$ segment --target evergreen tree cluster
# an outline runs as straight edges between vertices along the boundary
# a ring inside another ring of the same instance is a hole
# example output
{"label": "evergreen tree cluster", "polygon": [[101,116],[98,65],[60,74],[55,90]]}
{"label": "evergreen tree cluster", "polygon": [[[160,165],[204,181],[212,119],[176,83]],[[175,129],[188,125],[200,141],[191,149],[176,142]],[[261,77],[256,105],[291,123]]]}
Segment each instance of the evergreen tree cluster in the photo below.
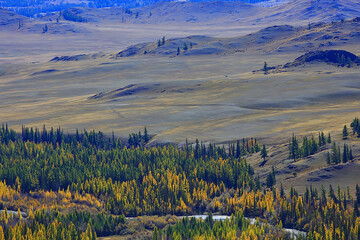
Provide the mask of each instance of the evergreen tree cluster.
{"label": "evergreen tree cluster", "polygon": [[34,212],[30,210],[29,215],[26,219],[22,219],[21,215],[14,216],[7,212],[7,208],[1,213],[0,224],[0,239],[16,239],[39,240],[44,239],[65,240],[93,240],[97,239],[97,236],[107,236],[117,234],[119,234],[125,223],[125,218],[123,215],[114,217],[103,213],[95,214],[94,215],[87,212],[82,212],[76,211],[66,214],[60,213],[56,210],[44,209],[39,209]]}
{"label": "evergreen tree cluster", "polygon": [[327,139],[325,136],[323,132],[321,132],[318,137],[318,141],[317,142],[313,136],[309,139],[305,136],[303,137],[303,141],[301,146],[300,146],[296,136],[293,134],[292,138],[289,144],[289,158],[294,160],[295,161],[300,158],[302,157],[306,157],[314,154],[318,152],[319,148],[327,143],[331,143],[331,136],[329,132]]}
{"label": "evergreen tree cluster", "polygon": [[139,146],[143,146],[149,142],[150,138],[146,126],[144,129],[144,134],[143,136],[140,130],[138,134],[136,133],[129,134],[128,142],[128,146],[131,147],[135,147],[135,148]]}
{"label": "evergreen tree cluster", "polygon": [[14,130],[10,129],[9,129],[7,124],[2,124],[2,127],[0,129],[0,142],[2,142],[6,144],[10,143],[8,142],[10,141],[14,142],[17,138],[16,132]]}
{"label": "evergreen tree cluster", "polygon": [[[221,221],[215,221],[210,213],[204,221],[195,219],[194,217],[190,218],[186,217],[179,221],[173,226],[168,227],[163,231],[154,230],[152,240],[170,239],[168,240],[177,239],[209,239],[213,240],[218,239],[263,239],[265,235],[269,239],[293,239],[290,235],[283,230],[266,225],[261,225],[260,223],[253,225],[244,216],[244,212],[238,210],[231,218]],[[299,239],[302,239],[301,235]]]}
{"label": "evergreen tree cluster", "polygon": [[[104,207],[112,213],[134,216],[145,214],[159,214],[176,213],[181,214],[197,211],[206,207],[204,201],[215,196],[219,196],[230,188],[260,189],[259,179],[254,179],[254,170],[242,157],[235,157],[246,153],[257,146],[256,139],[243,140],[243,145],[239,144],[238,150],[232,143],[230,152],[221,147],[211,144],[207,147],[197,141],[194,147],[189,143],[181,149],[170,145],[145,148],[141,146],[136,146],[123,147],[120,140],[113,137],[105,137],[101,132],[97,133],[95,131],[80,133],[74,135],[64,134],[61,128],[41,131],[37,129],[23,127],[21,135],[5,127],[0,132],[2,137],[0,143],[0,177],[8,184],[20,189],[25,193],[32,191],[57,191],[70,188],[72,193],[89,194],[104,201]],[[140,139],[150,139],[146,130]],[[136,196],[137,201],[132,200]]]}
{"label": "evergreen tree cluster", "polygon": [[84,18],[79,15],[75,14],[68,10],[65,10],[60,12],[60,17],[61,17],[66,20],[68,21],[79,22],[87,22],[87,19]]}
{"label": "evergreen tree cluster", "polygon": [[[343,54],[338,54],[337,56],[336,63],[337,61],[337,66],[339,67],[343,67],[348,66],[346,67],[350,68],[353,62],[350,57],[347,57]],[[343,19],[342,22],[344,21]]]}
{"label": "evergreen tree cluster", "polygon": [[353,131],[354,136],[356,133],[358,138],[359,136],[360,138],[360,125],[359,118],[354,118],[354,119],[351,123],[350,125]]}
{"label": "evergreen tree cluster", "polygon": [[[37,128],[29,127],[22,126],[22,131],[20,136],[17,136],[15,130],[12,135],[17,137],[10,139],[14,142],[16,140],[20,140],[24,142],[49,143],[56,147],[56,145],[81,143],[86,146],[90,145],[100,149],[108,149],[119,146],[122,147],[122,143],[119,138],[115,139],[114,133],[112,138],[105,136],[101,131],[97,132],[94,130],[89,132],[86,130],[80,133],[77,129],[75,134],[65,134],[61,128],[54,129],[52,126],[49,131],[44,125],[42,131]],[[8,143],[9,138],[5,138],[3,142]],[[0,128],[0,134],[4,131]]]}
{"label": "evergreen tree cluster", "polygon": [[[360,235],[359,223],[360,224],[359,210],[357,205],[360,198],[353,200],[348,187],[345,191],[338,187],[336,193],[330,184],[328,193],[323,186],[319,193],[317,188],[307,187],[303,196],[300,196],[292,186],[287,196],[282,189],[271,189],[263,193],[259,192],[243,192],[241,196],[235,193],[235,197],[228,200],[231,204],[227,207],[233,211],[233,217],[224,221],[213,221],[211,213],[205,221],[185,218],[178,222],[173,226],[169,226],[162,231],[155,230],[153,239],[312,239],[318,240],[325,239],[359,239]],[[250,215],[265,219],[265,223],[258,224],[250,225],[248,221],[243,217]],[[301,230],[307,233],[294,236],[284,234],[281,228],[288,228]],[[360,189],[358,185],[356,193],[360,195]],[[270,227],[266,222],[270,222],[274,227]]]}
{"label": "evergreen tree cluster", "polygon": [[345,143],[344,142],[342,154],[341,151],[340,146],[337,146],[334,141],[332,147],[332,153],[328,152],[327,155],[326,161],[328,165],[335,164],[345,163],[354,159],[353,155],[351,147],[350,147]]}
{"label": "evergreen tree cluster", "polygon": [[164,45],[165,45],[166,41],[165,35],[163,38],[158,40],[158,44],[157,42],[158,47],[160,47]]}
{"label": "evergreen tree cluster", "polygon": [[[266,236],[270,239],[294,239],[283,231],[281,227],[297,229],[307,232],[306,239],[359,239],[360,235],[360,187],[356,186],[354,199],[350,193],[350,189],[343,190],[339,187],[335,191],[331,185],[328,192],[322,187],[320,192],[315,188],[307,188],[303,196],[299,195],[295,189],[291,186],[289,194],[285,194],[283,188],[277,189],[273,186],[276,184],[275,168],[268,174],[265,185],[269,188],[262,191],[259,176],[255,177],[254,169],[241,156],[261,150],[255,138],[229,143],[228,149],[214,144],[205,145],[196,140],[194,144],[187,143],[179,149],[171,144],[145,148],[139,145],[122,146],[121,141],[114,136],[108,137],[94,131],[74,134],[64,134],[62,129],[41,130],[23,127],[22,132],[18,134],[3,124],[0,130],[0,179],[0,206],[21,206],[28,214],[27,219],[21,219],[21,213],[16,219],[8,216],[6,211],[2,212],[0,220],[0,239],[59,239],[92,240],[99,236],[105,236],[120,233],[124,226],[125,216],[136,216],[148,214],[176,214],[181,215],[208,212],[218,212],[234,216],[226,221],[214,221],[211,216],[204,222],[185,218],[174,225],[163,229],[154,229],[153,239],[254,239]],[[291,143],[301,157],[305,153],[311,154],[314,142],[319,147],[331,141],[330,134],[327,139],[321,132],[317,143],[314,138],[304,140],[300,147],[294,134]],[[101,212],[93,215],[83,211],[66,212],[57,212],[64,195],[67,202],[81,209],[86,198],[98,203],[95,211]],[[351,148],[345,144],[341,155],[340,147],[333,144],[336,157],[349,160],[352,153]],[[264,224],[251,225],[243,216],[259,217],[277,227]],[[36,201],[41,195],[48,199],[53,195],[57,204],[50,209],[45,203]],[[137,138],[145,141],[146,132],[137,134]],[[265,155],[267,146],[263,145],[261,153]],[[25,198],[28,205],[19,204]]]}

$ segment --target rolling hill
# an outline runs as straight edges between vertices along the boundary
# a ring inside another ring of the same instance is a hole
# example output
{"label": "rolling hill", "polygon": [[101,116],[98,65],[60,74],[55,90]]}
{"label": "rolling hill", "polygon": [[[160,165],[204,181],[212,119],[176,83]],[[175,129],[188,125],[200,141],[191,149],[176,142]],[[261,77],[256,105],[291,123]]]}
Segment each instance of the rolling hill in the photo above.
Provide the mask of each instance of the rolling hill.
{"label": "rolling hill", "polygon": [[360,2],[355,0],[293,0],[289,2],[269,9],[269,10],[266,16],[257,21],[264,22],[270,21],[273,22],[295,22],[299,21],[316,22],[325,22],[338,21],[342,19],[346,19],[353,18],[360,16]]}
{"label": "rolling hill", "polygon": [[175,57],[179,55],[191,56],[196,55],[210,55],[248,53],[257,53],[261,52],[265,53],[288,52],[306,52],[327,49],[335,49],[352,46],[354,44],[358,43],[360,35],[358,29],[360,25],[360,18],[356,18],[348,21],[341,22],[313,24],[306,27],[294,27],[289,25],[285,25],[268,27],[257,32],[243,36],[227,38],[218,38],[202,36],[191,36],[184,38],[178,38],[157,42],[143,43],[134,45],[116,54],[116,57],[147,56],[164,56]]}
{"label": "rolling hill", "polygon": [[19,22],[23,23],[26,22],[30,21],[29,19],[23,16],[17,14],[11,11],[1,8],[0,9],[0,29],[4,27],[5,26],[10,26],[19,25]]}

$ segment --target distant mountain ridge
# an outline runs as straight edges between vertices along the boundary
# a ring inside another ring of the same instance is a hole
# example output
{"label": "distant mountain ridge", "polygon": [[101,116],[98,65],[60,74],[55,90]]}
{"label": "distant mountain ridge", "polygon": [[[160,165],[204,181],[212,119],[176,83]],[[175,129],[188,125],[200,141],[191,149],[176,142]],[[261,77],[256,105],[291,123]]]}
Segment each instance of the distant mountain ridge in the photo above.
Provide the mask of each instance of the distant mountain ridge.
{"label": "distant mountain ridge", "polygon": [[73,8],[63,11],[72,15],[74,19],[78,18],[93,22],[110,21],[114,22],[141,23],[194,22],[195,23],[201,22],[208,23],[216,22],[220,23],[237,22],[242,25],[251,25],[258,24],[271,26],[276,24],[280,25],[290,23],[297,25],[304,25],[310,23],[339,21],[343,19],[351,19],[360,16],[360,3],[356,0],[293,0],[278,6],[266,8],[260,6],[239,1],[209,1],[205,2],[169,1],[162,1],[143,7],[131,9],[119,8],[104,8],[100,9],[86,8]]}
{"label": "distant mountain ridge", "polygon": [[[162,2],[210,2],[215,0],[70,0],[55,1],[49,0],[39,0],[35,1],[21,0],[7,0],[5,1],[0,1],[0,8],[6,8],[11,10],[19,14],[29,17],[39,17],[45,14],[68,9],[72,7],[86,7],[93,8],[116,7],[121,7],[126,9],[130,9],[142,7],[150,5],[155,3]],[[257,3],[271,1],[269,0],[221,0],[227,2],[229,1],[236,2]]]}
{"label": "distant mountain ridge", "polygon": [[[3,8],[0,13],[1,26],[10,25],[12,30],[18,29],[39,32],[61,33],[62,32],[79,33],[85,31],[83,26],[74,24],[72,22],[108,23],[165,24],[199,23],[208,25],[217,24],[231,24],[241,26],[253,26],[257,25],[263,27],[278,25],[285,25],[289,23],[295,26],[302,26],[314,23],[324,22],[327,23],[340,21],[348,19],[352,19],[360,16],[360,3],[356,0],[293,0],[281,5],[267,8],[239,1],[212,1],[206,2],[164,1],[155,3],[144,7],[129,9],[119,7],[105,8],[89,8],[85,7],[77,8],[71,8],[63,11],[50,14],[39,19],[30,19],[20,15],[15,14]],[[25,23],[29,23],[27,27]]]}

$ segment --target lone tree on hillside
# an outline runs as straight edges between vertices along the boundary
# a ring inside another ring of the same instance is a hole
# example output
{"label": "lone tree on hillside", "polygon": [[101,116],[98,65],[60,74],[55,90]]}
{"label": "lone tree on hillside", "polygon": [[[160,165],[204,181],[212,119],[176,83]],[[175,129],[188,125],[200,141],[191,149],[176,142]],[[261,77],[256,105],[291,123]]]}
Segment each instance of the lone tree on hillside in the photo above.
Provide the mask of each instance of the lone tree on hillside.
{"label": "lone tree on hillside", "polygon": [[267,62],[264,62],[264,68],[263,66],[264,75],[267,75],[268,73],[268,67]]}
{"label": "lone tree on hillside", "polygon": [[46,33],[48,31],[48,27],[46,23],[43,29],[43,33]]}
{"label": "lone tree on hillside", "polygon": [[265,162],[266,157],[268,157],[267,149],[266,148],[265,144],[264,144],[262,149],[260,155],[264,160]]}

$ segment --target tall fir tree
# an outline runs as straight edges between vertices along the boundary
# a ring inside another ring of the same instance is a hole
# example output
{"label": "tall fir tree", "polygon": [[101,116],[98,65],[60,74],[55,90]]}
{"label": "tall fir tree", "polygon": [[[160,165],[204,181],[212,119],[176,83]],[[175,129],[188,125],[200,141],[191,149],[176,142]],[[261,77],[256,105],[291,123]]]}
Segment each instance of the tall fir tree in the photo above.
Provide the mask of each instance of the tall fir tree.
{"label": "tall fir tree", "polygon": [[300,151],[298,142],[296,137],[293,133],[292,139],[289,145],[289,158],[294,160],[295,162],[300,156]]}
{"label": "tall fir tree", "polygon": [[267,156],[268,158],[268,153],[265,145],[264,143],[260,154],[260,155],[263,159],[265,162],[266,158]]}
{"label": "tall fir tree", "polygon": [[346,125],[344,125],[343,131],[342,136],[343,134],[343,139],[347,139],[349,134],[348,131],[348,129]]}

